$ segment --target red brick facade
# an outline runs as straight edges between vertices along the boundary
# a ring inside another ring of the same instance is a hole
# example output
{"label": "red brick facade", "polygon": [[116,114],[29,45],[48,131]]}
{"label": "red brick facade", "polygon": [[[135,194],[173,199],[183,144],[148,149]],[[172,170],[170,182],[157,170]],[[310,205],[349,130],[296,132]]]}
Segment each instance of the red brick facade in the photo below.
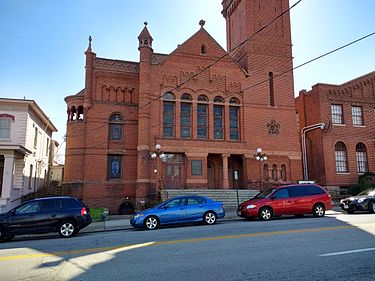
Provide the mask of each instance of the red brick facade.
{"label": "red brick facade", "polygon": [[375,119],[375,72],[373,72],[340,85],[315,84],[310,92],[302,91],[296,99],[296,110],[299,117],[300,130],[304,127],[322,122],[326,124],[325,130],[316,129],[307,133],[307,159],[309,179],[316,181],[320,184],[328,187],[345,187],[358,182],[358,176],[367,171],[375,171],[374,145]]}
{"label": "red brick facade", "polygon": [[[118,212],[120,204],[128,200],[141,201],[154,196],[157,188],[247,188],[261,179],[270,183],[290,183],[302,178],[301,159],[294,101],[293,72],[277,76],[292,68],[290,21],[288,12],[263,31],[254,35],[259,28],[288,8],[288,0],[274,1],[267,7],[262,0],[243,0],[238,1],[223,1],[223,14],[227,22],[228,53],[205,31],[203,20],[199,30],[170,54],[155,53],[152,48],[152,38],[146,25],[138,37],[140,57],[139,62],[132,62],[99,58],[91,49],[91,40],[86,55],[86,74],[85,89],[73,96],[66,97],[68,112],[65,170],[65,185],[71,193],[81,198],[91,206],[106,206],[113,213]],[[255,161],[254,152],[260,146],[269,159],[264,162]],[[154,159],[150,157],[157,143],[168,157]],[[163,98],[166,93],[170,93],[174,100]],[[251,37],[249,41],[237,48],[238,44]]]}

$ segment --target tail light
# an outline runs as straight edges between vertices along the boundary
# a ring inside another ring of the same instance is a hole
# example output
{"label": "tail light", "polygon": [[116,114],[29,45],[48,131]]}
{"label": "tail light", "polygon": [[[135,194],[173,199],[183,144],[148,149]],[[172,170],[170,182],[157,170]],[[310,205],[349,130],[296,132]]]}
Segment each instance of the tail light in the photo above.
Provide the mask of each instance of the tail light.
{"label": "tail light", "polygon": [[81,212],[81,216],[86,215],[88,214],[87,209],[84,207],[82,208],[80,214]]}
{"label": "tail light", "polygon": [[224,203],[222,203],[221,206],[221,208],[225,209],[224,208]]}

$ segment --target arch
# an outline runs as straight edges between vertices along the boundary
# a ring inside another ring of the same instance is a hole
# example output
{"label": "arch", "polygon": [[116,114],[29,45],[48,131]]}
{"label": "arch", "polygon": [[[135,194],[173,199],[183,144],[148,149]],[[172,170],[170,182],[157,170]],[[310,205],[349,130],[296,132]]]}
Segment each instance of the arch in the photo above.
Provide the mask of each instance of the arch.
{"label": "arch", "polygon": [[198,102],[208,102],[209,100],[207,96],[205,95],[199,95],[197,99]]}
{"label": "arch", "polygon": [[182,94],[180,99],[186,101],[192,101],[192,98],[190,94],[185,93],[183,94]]}
{"label": "arch", "polygon": [[224,103],[224,98],[220,96],[215,96],[214,101],[216,103]]}
{"label": "arch", "polygon": [[229,102],[231,105],[235,105],[235,104],[239,105],[240,103],[239,99],[235,97],[232,97]]}
{"label": "arch", "polygon": [[76,120],[76,112],[77,114],[76,110],[76,107],[74,106],[72,106],[70,110],[70,120],[72,121]]}
{"label": "arch", "polygon": [[200,54],[201,53],[202,54],[206,54],[207,52],[207,48],[205,44],[201,44]]}
{"label": "arch", "polygon": [[77,114],[77,120],[78,120],[82,121],[84,118],[84,109],[82,105],[80,105],[79,107],[78,105]]}
{"label": "arch", "polygon": [[109,140],[122,140],[123,138],[123,127],[124,123],[122,115],[118,113],[112,113],[109,119]]}
{"label": "arch", "polygon": [[163,100],[174,100],[176,99],[174,94],[171,92],[166,92],[163,96]]}
{"label": "arch", "polygon": [[365,144],[361,142],[358,142],[356,146],[356,153],[357,169],[358,173],[364,173],[368,172],[368,164],[367,153],[367,149]]}
{"label": "arch", "polygon": [[285,182],[286,181],[287,181],[286,166],[287,165],[283,164],[281,166],[281,180]]}
{"label": "arch", "polygon": [[118,122],[123,121],[123,118],[121,114],[117,113],[113,113],[113,115],[112,113],[109,119],[110,122]]}
{"label": "arch", "polygon": [[277,173],[277,165],[275,164],[273,164],[272,169],[272,179],[273,181],[277,181],[278,180]]}
{"label": "arch", "polygon": [[338,141],[335,145],[335,154],[336,168],[336,172],[341,173],[346,173],[350,170],[348,170],[347,151],[346,146],[342,141]]}
{"label": "arch", "polygon": [[263,177],[264,181],[269,181],[268,165],[269,164],[264,164],[263,169]]}

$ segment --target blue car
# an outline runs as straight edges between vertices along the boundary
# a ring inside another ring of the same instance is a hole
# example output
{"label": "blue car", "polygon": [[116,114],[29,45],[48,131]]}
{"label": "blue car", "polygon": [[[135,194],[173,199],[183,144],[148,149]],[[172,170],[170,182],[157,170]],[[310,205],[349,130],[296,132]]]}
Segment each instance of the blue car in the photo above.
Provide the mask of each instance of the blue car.
{"label": "blue car", "polygon": [[224,218],[225,214],[223,203],[215,201],[207,197],[190,195],[192,196],[179,196],[171,198],[156,206],[134,214],[130,222],[133,227],[143,227],[150,230],[154,229],[162,225],[193,222],[203,222],[209,225],[215,224],[218,218]]}

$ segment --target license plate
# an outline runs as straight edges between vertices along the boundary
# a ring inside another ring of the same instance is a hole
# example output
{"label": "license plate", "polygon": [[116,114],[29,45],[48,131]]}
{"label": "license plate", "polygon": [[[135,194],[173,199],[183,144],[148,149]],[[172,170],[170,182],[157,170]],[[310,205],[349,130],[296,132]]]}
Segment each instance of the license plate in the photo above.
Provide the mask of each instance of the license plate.
{"label": "license plate", "polygon": [[344,204],[343,208],[345,209],[349,209],[349,206]]}

